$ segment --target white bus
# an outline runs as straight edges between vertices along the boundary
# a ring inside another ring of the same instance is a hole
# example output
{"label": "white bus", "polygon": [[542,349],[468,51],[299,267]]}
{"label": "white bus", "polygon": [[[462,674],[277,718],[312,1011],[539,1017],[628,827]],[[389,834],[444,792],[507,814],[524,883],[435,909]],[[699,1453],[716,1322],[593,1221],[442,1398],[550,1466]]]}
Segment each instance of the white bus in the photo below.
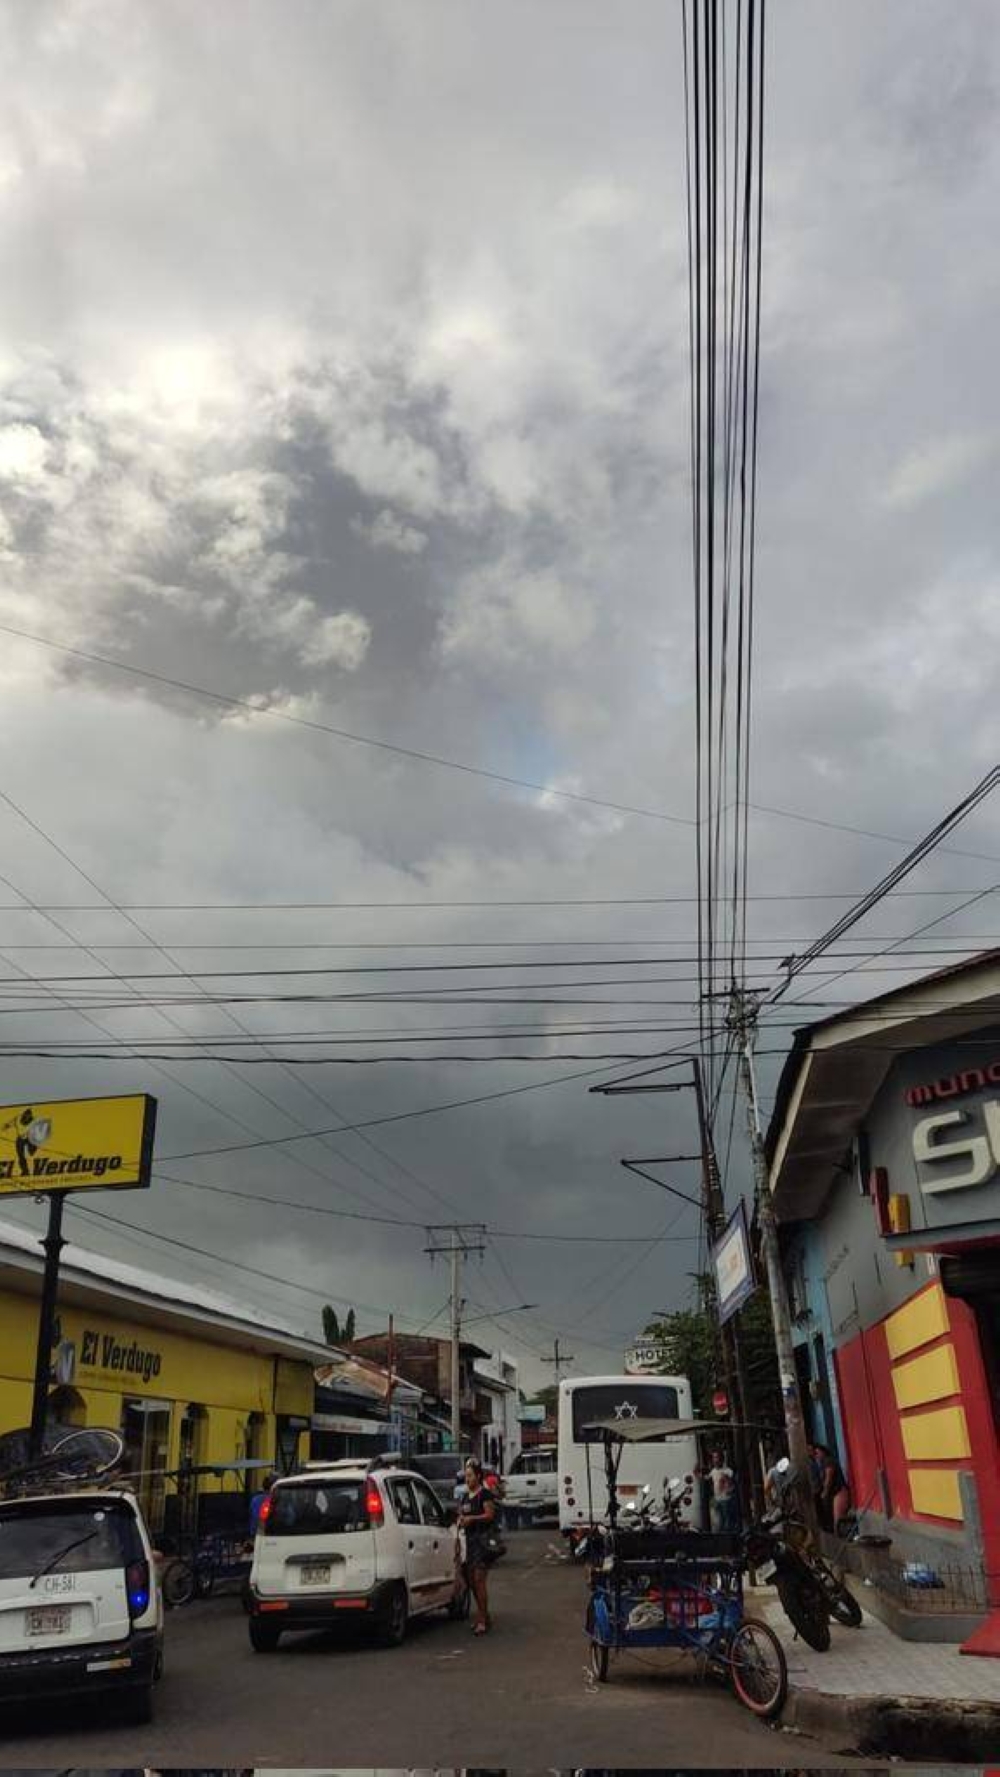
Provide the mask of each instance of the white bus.
{"label": "white bus", "polygon": [[[689,1420],[692,1416],[691,1388],[686,1377],[615,1375],[568,1379],[560,1383],[558,1410],[558,1473],[560,1530],[567,1535],[607,1519],[608,1503],[602,1434],[585,1430],[596,1422],[615,1419]],[[684,1510],[684,1519],[695,1528],[702,1528],[703,1513],[701,1491],[696,1472],[699,1460],[697,1437],[689,1434],[623,1444],[618,1475],[619,1505],[636,1500],[647,1483],[658,1503],[666,1482],[676,1477],[690,1482],[691,1505]]]}

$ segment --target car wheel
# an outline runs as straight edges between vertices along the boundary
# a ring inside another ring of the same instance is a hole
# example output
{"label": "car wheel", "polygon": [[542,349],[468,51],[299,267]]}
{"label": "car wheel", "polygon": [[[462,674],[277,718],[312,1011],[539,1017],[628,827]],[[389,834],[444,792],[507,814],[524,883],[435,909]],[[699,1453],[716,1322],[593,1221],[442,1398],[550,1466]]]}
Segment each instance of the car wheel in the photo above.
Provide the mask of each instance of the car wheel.
{"label": "car wheel", "polygon": [[250,1643],[255,1652],[266,1653],[275,1651],[278,1645],[281,1630],[277,1625],[251,1618],[248,1626]]}
{"label": "car wheel", "polygon": [[392,1588],[385,1607],[380,1627],[379,1638],[384,1646],[399,1646],[406,1637],[408,1622],[408,1607],[406,1589],[401,1583]]}

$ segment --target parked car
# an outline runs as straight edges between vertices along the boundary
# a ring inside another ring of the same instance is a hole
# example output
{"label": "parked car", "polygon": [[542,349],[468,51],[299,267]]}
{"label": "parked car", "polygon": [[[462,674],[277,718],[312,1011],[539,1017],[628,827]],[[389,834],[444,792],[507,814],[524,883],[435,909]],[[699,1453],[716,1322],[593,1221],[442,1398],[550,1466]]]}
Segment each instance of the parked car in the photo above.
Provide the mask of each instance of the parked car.
{"label": "parked car", "polygon": [[450,1514],[424,1476],[388,1457],[374,1462],[348,1458],[277,1480],[261,1508],[247,1599],[250,1643],[257,1652],[272,1652],[285,1631],[321,1628],[346,1619],[371,1626],[387,1646],[403,1642],[410,1618],[443,1610],[455,1615],[465,1607],[465,1596],[456,1592],[454,1538]]}
{"label": "parked car", "polygon": [[466,1451],[455,1452],[436,1452],[411,1456],[406,1459],[409,1467],[428,1481],[442,1504],[452,1513],[464,1478],[464,1466],[470,1453]]}
{"label": "parked car", "polygon": [[0,1701],[38,1704],[42,1698],[116,1692],[130,1720],[141,1723],[151,1716],[154,1687],[161,1674],[163,1661],[163,1606],[151,1539],[136,1497],[126,1489],[93,1488],[0,1501]]}
{"label": "parked car", "polygon": [[523,1451],[514,1461],[505,1480],[505,1503],[508,1514],[513,1518],[529,1521],[534,1518],[558,1514],[557,1449],[554,1444]]}

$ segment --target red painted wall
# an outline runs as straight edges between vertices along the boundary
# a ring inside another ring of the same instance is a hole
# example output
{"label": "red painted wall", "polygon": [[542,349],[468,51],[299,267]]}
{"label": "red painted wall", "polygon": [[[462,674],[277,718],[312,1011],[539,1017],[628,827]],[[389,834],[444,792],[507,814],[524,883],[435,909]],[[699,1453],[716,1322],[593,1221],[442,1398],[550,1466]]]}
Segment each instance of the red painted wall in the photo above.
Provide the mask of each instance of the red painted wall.
{"label": "red painted wall", "polygon": [[964,1301],[949,1297],[949,1312],[968,1428],[983,1532],[990,1603],[1000,1604],[1000,1442],[981,1354],[978,1328],[974,1310]]}
{"label": "red painted wall", "polygon": [[835,1351],[835,1362],[847,1448],[848,1470],[855,1507],[881,1509],[876,1472],[883,1467],[888,1477],[893,1514],[907,1517],[913,1516],[907,1469],[891,1375],[891,1365],[883,1324],[877,1324]]}

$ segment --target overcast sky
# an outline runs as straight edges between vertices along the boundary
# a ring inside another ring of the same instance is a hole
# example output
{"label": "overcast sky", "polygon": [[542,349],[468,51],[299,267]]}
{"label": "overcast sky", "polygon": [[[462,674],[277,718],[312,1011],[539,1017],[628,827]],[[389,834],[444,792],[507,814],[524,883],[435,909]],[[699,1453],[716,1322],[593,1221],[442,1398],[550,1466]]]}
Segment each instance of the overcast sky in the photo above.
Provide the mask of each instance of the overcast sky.
{"label": "overcast sky", "polygon": [[[0,624],[256,705],[236,708],[3,633],[0,639],[0,935],[8,1043],[286,1033],[388,1036],[467,1027],[424,1048],[497,1054],[503,1043],[471,1040],[501,1022],[525,1034],[506,1046],[542,1060],[286,1067],[5,1058],[3,1101],[147,1089],[158,1097],[160,1177],[148,1194],[89,1200],[142,1234],[70,1214],[75,1240],[216,1285],[315,1331],[322,1297],[357,1306],[362,1329],[429,1322],[447,1297],[446,1273],[423,1256],[423,1223],[459,1219],[516,1234],[631,1236],[619,1245],[497,1239],[465,1275],[470,1316],[532,1302],[506,1336],[534,1383],[555,1331],[583,1368],[612,1369],[653,1309],[686,1303],[698,1254],[696,1212],[620,1170],[619,1157],[691,1150],[694,1112],[679,1098],[595,1099],[560,1054],[651,1053],[685,1041],[692,1006],[693,904],[574,906],[569,902],[693,896],[693,704],[680,8],[670,4],[454,0],[201,4],[178,0],[0,2]],[[1000,35],[989,3],[771,3],[768,46],[751,893],[751,930],[767,963],[819,934],[846,902],[797,898],[865,890],[994,763],[997,730],[998,90]],[[198,993],[436,992],[437,998],[553,999],[563,977],[610,1006],[270,1004],[193,1008]],[[1000,804],[983,809],[909,887],[970,893],[1000,877]],[[241,978],[175,983],[187,1002],[168,1012],[121,1008],[163,987],[18,988],[24,976],[228,969]],[[674,820],[521,789],[286,722],[282,714]],[[500,960],[507,973],[247,978],[245,971]],[[539,1089],[329,1139],[235,1147],[528,1085]],[[859,935],[901,937],[954,904],[943,894],[888,902]],[[414,1222],[397,1228],[212,1195],[209,1186]],[[990,899],[935,932],[943,943],[1000,932]],[[795,1013],[786,1003],[760,1058],[766,1104]],[[867,970],[826,990],[850,999],[906,977]],[[537,1034],[554,1019],[622,1021],[597,1037]],[[109,903],[248,903],[236,911],[115,911]],[[261,910],[265,902],[397,902],[401,907]],[[747,1183],[739,1142],[728,1177],[731,1201]],[[58,1000],[100,994],[87,1023]],[[428,901],[564,903],[428,909]],[[3,1205],[12,1220],[40,1226],[34,1205]],[[31,911],[103,900],[105,911]]]}

